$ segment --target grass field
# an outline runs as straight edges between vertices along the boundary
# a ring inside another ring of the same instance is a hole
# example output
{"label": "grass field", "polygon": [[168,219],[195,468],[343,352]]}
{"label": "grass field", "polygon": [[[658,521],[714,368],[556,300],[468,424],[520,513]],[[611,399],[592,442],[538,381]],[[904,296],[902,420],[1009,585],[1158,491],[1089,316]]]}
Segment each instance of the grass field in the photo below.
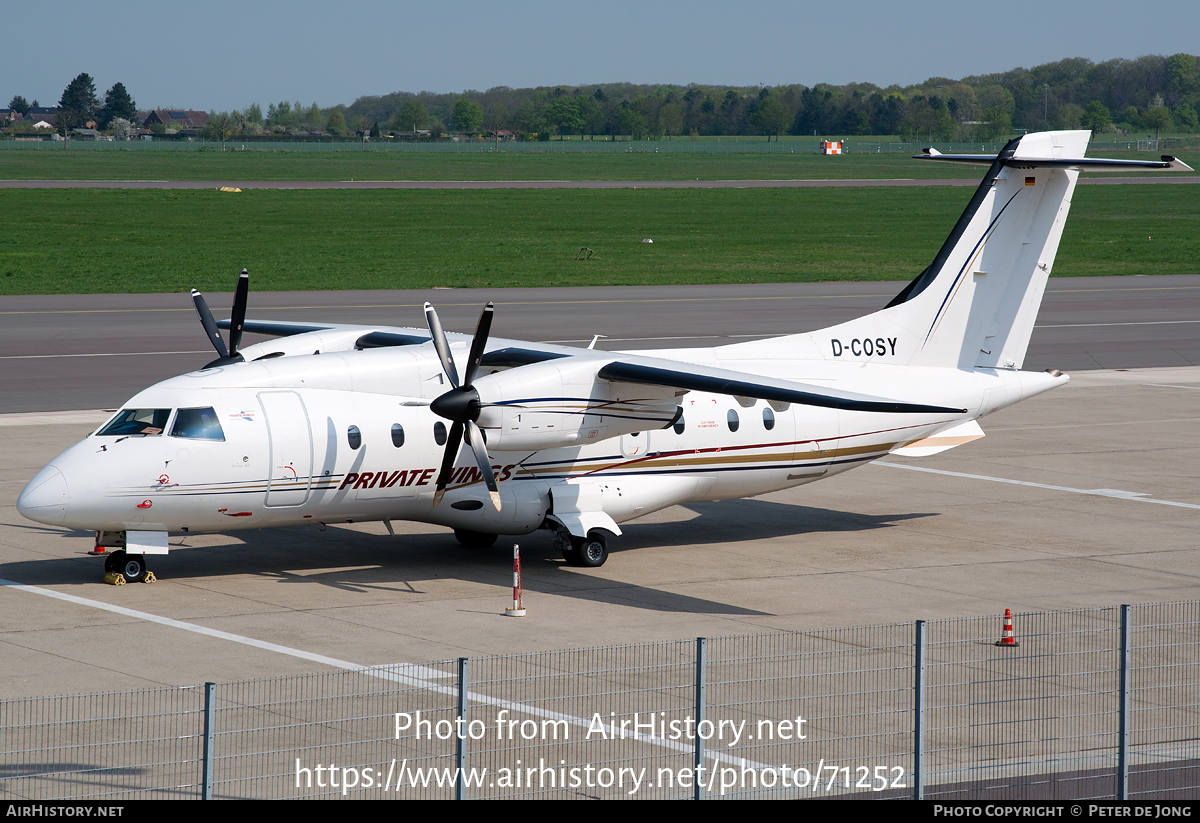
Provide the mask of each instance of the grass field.
{"label": "grass field", "polygon": [[[806,153],[787,154],[619,153],[529,153],[474,151],[460,153],[237,151],[64,150],[57,148],[41,150],[0,150],[0,180],[203,180],[207,181],[358,180],[702,180],[964,178],[979,178],[983,170],[972,166],[914,161],[904,154],[863,154],[829,157]],[[1200,153],[1195,150],[1178,154],[1188,164],[1200,168]],[[1121,153],[1135,159],[1157,159],[1157,153]],[[1096,156],[1118,156],[1115,152]]]}
{"label": "grass field", "polygon": [[0,179],[25,180],[214,180],[245,181],[316,180],[634,180],[827,179],[977,177],[975,170],[918,162],[897,154],[861,155],[847,163],[845,157],[824,157],[812,154],[765,154],[543,153],[467,152],[463,153],[339,152],[270,152],[30,151],[0,151]]}
{"label": "grass field", "polygon": [[[971,194],[970,188],[925,188],[656,190],[433,190],[305,191],[7,190],[0,219],[0,294],[228,290],[238,270],[249,267],[256,290],[644,284],[909,279],[929,263]],[[1200,201],[1193,186],[1122,185],[1077,189],[1055,272],[1056,276],[1195,272],[1200,254]],[[582,245],[596,251],[589,262],[573,260]]]}

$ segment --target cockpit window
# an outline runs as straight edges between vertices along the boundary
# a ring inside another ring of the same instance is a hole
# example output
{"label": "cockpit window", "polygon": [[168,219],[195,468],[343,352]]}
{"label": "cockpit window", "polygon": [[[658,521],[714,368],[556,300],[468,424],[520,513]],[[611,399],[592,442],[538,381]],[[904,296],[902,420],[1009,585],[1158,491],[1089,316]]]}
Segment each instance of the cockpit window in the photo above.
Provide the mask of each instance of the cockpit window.
{"label": "cockpit window", "polygon": [[224,441],[224,435],[215,411],[211,406],[202,408],[180,408],[170,431],[170,436],[184,438],[220,441]]}
{"label": "cockpit window", "polygon": [[99,436],[162,435],[172,409],[124,409],[110,422],[96,434]]}

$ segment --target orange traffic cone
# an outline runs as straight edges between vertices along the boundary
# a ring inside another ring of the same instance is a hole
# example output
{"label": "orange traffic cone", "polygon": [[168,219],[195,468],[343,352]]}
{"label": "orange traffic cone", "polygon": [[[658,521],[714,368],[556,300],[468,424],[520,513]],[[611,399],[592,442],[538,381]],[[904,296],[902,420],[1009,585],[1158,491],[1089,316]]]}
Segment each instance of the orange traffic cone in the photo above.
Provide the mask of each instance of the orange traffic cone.
{"label": "orange traffic cone", "polygon": [[1000,647],[1019,647],[1019,643],[1014,636],[1011,609],[1006,608],[1004,617],[1003,632],[1001,639],[994,644]]}

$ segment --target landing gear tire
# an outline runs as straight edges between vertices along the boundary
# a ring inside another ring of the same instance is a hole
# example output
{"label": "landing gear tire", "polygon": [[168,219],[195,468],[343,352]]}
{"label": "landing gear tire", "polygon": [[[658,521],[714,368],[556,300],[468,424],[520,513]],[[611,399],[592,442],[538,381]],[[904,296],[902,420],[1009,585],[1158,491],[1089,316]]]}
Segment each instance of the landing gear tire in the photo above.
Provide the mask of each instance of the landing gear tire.
{"label": "landing gear tire", "polygon": [[574,552],[578,557],[577,565],[587,568],[601,567],[606,561],[608,554],[606,540],[603,534],[597,530],[593,530],[584,538],[572,538]]}
{"label": "landing gear tire", "polygon": [[141,582],[150,574],[143,555],[129,554],[124,551],[117,551],[107,556],[105,560],[105,573],[116,573],[122,575],[127,583]]}
{"label": "landing gear tire", "polygon": [[476,532],[468,530],[456,529],[453,534],[460,544],[466,547],[479,549],[488,548],[494,545],[498,538],[498,534],[492,534]]}
{"label": "landing gear tire", "polygon": [[109,554],[105,557],[104,568],[106,573],[114,573],[120,571],[120,567],[126,556],[125,551],[120,550]]}

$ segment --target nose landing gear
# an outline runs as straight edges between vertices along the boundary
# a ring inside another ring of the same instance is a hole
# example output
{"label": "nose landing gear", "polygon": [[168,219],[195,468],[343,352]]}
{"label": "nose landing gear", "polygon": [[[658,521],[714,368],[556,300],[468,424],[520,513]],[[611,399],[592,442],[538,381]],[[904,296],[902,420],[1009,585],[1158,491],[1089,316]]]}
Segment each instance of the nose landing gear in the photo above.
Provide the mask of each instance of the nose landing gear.
{"label": "nose landing gear", "polygon": [[156,579],[153,573],[147,568],[144,555],[136,554],[129,554],[124,551],[118,551],[107,555],[105,559],[105,582],[114,585],[121,585],[140,582],[153,583]]}

